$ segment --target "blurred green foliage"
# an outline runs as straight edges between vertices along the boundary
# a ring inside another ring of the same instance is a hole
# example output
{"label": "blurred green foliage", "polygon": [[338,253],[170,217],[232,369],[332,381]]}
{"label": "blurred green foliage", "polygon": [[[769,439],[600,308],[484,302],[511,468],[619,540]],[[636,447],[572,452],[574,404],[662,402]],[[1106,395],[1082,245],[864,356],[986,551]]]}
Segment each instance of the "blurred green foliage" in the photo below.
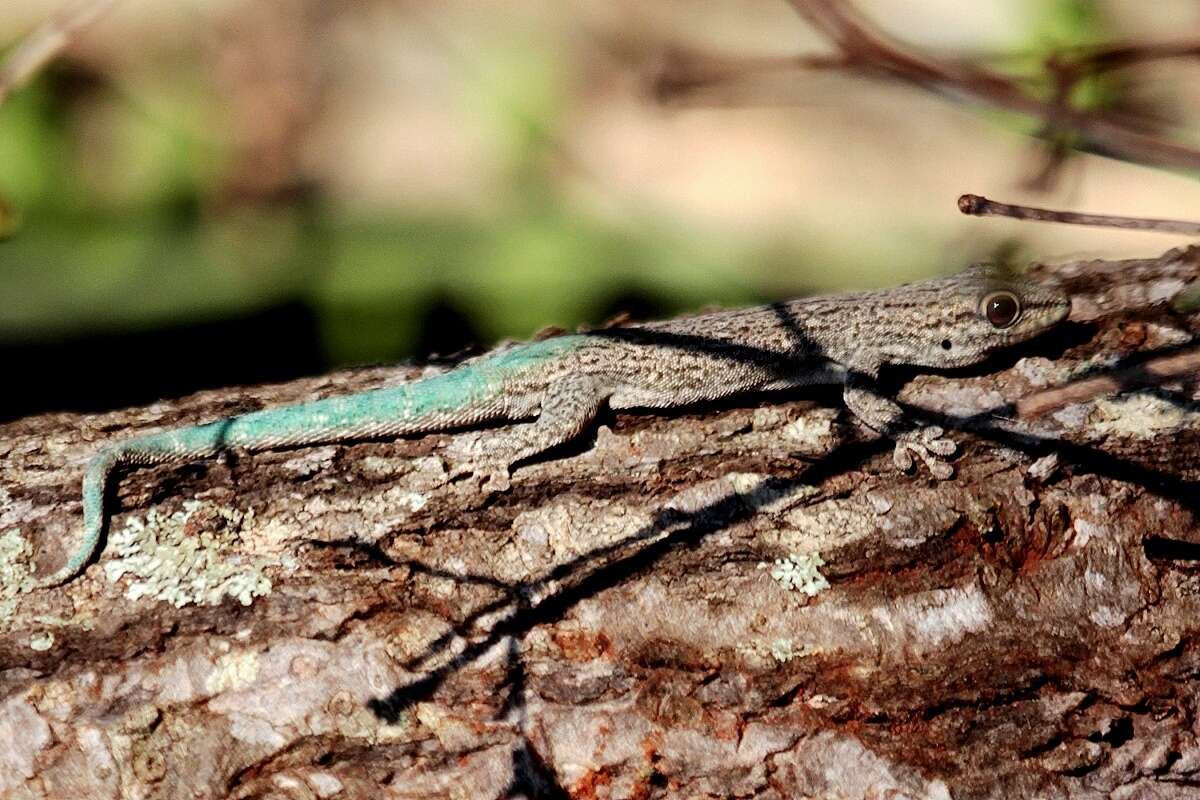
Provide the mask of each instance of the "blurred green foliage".
{"label": "blurred green foliage", "polygon": [[510,146],[514,196],[502,215],[360,217],[331,208],[320,197],[223,207],[215,193],[229,156],[203,135],[204,95],[195,87],[134,105],[119,96],[93,108],[115,116],[102,143],[79,136],[73,116],[54,100],[61,92],[52,75],[16,95],[0,111],[0,234],[0,296],[18,301],[0,303],[0,338],[23,341],[217,318],[246,309],[298,299],[318,310],[332,363],[393,359],[411,353],[426,306],[444,298],[472,318],[485,339],[525,335],[548,324],[575,325],[603,314],[605,301],[620,292],[642,292],[660,297],[670,311],[713,301],[747,301],[756,295],[736,273],[737,250],[717,237],[704,245],[652,226],[630,233],[571,212],[557,197],[546,170],[552,102],[533,70],[528,81],[541,100],[485,115],[498,121],[496,135]]}
{"label": "blurred green foliage", "polygon": [[[316,311],[331,364],[398,359],[412,353],[430,306],[443,302],[464,313],[484,341],[527,336],[543,326],[599,322],[618,301],[637,295],[665,314],[705,305],[754,302],[804,289],[893,282],[927,272],[940,261],[938,239],[898,220],[882,220],[851,244],[822,238],[820,217],[804,220],[774,242],[716,230],[686,229],[645,209],[627,209],[623,223],[582,211],[561,194],[560,170],[570,169],[555,132],[570,104],[560,56],[522,42],[499,43],[494,50],[461,57],[478,77],[455,102],[468,104],[486,139],[503,153],[509,174],[499,213],[354,212],[335,206],[314,186],[289,198],[250,203],[223,196],[222,186],[235,165],[231,145],[220,138],[224,103],[200,77],[177,68],[155,80],[139,82],[136,93],[96,79],[81,92],[77,75],[54,69],[0,108],[0,322],[0,342],[38,341],[102,331],[150,329],[173,322],[209,320],[278,303],[301,301]],[[1051,49],[1098,40],[1105,32],[1095,3],[1083,0],[1030,3],[1034,48],[1019,69],[1038,76]],[[1110,84],[1088,79],[1071,100],[1087,109],[1109,102]]]}

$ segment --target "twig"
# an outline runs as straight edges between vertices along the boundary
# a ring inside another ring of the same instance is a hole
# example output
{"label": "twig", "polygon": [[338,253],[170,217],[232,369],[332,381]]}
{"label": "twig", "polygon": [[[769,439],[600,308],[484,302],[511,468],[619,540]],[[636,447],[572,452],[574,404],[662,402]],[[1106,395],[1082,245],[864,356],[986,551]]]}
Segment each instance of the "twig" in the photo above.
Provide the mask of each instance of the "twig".
{"label": "twig", "polygon": [[13,50],[0,67],[0,104],[4,103],[10,94],[24,85],[43,67],[72,43],[92,24],[115,5],[117,0],[77,0],[67,5],[28,34]]}
{"label": "twig", "polygon": [[1136,366],[1117,371],[1106,375],[1082,380],[1025,396],[1015,403],[1016,415],[1023,419],[1036,418],[1076,403],[1084,402],[1100,396],[1116,394],[1134,388],[1163,384],[1175,379],[1194,378],[1200,371],[1200,350],[1192,350],[1150,360]]}
{"label": "twig", "polygon": [[[897,80],[945,98],[977,102],[1042,120],[1045,137],[1060,132],[1072,132],[1080,140],[1076,148],[1144,165],[1200,171],[1200,149],[1142,130],[1132,122],[1073,108],[1065,100],[1074,81],[1083,76],[1146,61],[1169,58],[1200,56],[1200,45],[1188,43],[1137,46],[1126,44],[1082,52],[1071,62],[1072,68],[1059,92],[1059,100],[1043,101],[1026,92],[1019,80],[974,64],[931,56],[904,45],[871,27],[847,0],[788,0],[791,6],[837,47],[836,55],[811,59],[795,58],[790,66],[807,69],[844,69],[891,80]],[[661,79],[656,89],[664,96],[762,72],[765,64],[758,58],[740,63],[727,59],[716,68],[700,60],[695,64],[697,75],[689,76],[677,60]],[[769,65],[775,69],[788,65],[783,59]]]}
{"label": "twig", "polygon": [[1153,61],[1177,58],[1200,58],[1200,43],[1193,41],[1115,44],[1101,47],[1085,49],[1073,55],[1071,61],[1081,69],[1093,73],[1124,68],[1129,66]]}
{"label": "twig", "polygon": [[1000,216],[1026,220],[1175,233],[1200,236],[1200,223],[1190,221],[1092,214],[1062,211],[997,202],[978,195],[964,194],[958,199],[958,208],[963,214],[981,216]]}
{"label": "twig", "polygon": [[667,52],[653,84],[654,93],[660,100],[667,100],[715,85],[760,76],[799,69],[830,69],[847,67],[846,59],[840,55],[828,56],[815,55],[773,56],[742,58],[712,56],[676,47]]}
{"label": "twig", "polygon": [[1096,151],[1146,165],[1200,170],[1200,150],[1133,129],[1097,115],[1042,101],[1030,96],[1012,79],[984,68],[942,60],[905,48],[896,41],[872,29],[847,2],[839,0],[788,0],[793,7],[838,46],[856,68],[906,82],[927,91],[962,96],[991,105],[1042,119],[1053,129],[1074,131]]}

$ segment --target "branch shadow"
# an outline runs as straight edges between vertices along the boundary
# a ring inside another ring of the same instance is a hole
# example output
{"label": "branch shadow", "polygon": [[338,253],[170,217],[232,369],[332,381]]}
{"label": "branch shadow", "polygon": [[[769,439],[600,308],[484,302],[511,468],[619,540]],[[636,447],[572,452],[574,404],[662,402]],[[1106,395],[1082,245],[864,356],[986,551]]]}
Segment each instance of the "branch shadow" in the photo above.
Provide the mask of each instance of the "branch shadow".
{"label": "branch shadow", "polygon": [[791,349],[779,350],[727,339],[648,327],[614,327],[588,331],[585,335],[590,338],[606,339],[662,349],[701,353],[705,356],[729,363],[753,365],[767,370],[773,377],[781,379],[795,374],[797,362],[821,361],[827,357],[824,348],[805,332],[795,313],[789,310],[786,303],[772,303],[768,307],[791,339]]}
{"label": "branch shadow", "polygon": [[430,697],[452,673],[482,656],[507,635],[518,639],[534,627],[557,619],[581,601],[647,571],[679,547],[696,547],[707,537],[755,515],[766,505],[778,502],[801,487],[815,483],[854,466],[891,447],[886,440],[852,444],[812,464],[799,476],[791,478],[768,478],[749,493],[732,492],[692,512],[662,509],[649,524],[623,540],[594,549],[555,567],[542,578],[510,584],[507,594],[477,609],[453,629],[429,643],[423,654],[405,664],[405,668],[416,672],[421,663],[450,647],[455,639],[466,636],[477,621],[508,609],[510,613],[499,618],[483,638],[470,643],[464,650],[445,663],[431,669],[416,680],[368,703],[369,708],[381,719],[394,723],[407,708]]}
{"label": "branch shadow", "polygon": [[1057,454],[1079,471],[1133,484],[1163,498],[1176,502],[1194,512],[1200,512],[1200,495],[1194,481],[1115,456],[1096,447],[1069,442],[1053,437],[1015,430],[996,420],[994,412],[1004,410],[1006,406],[973,415],[948,415],[911,406],[902,406],[917,419],[949,429],[967,432],[986,440],[1032,455]]}
{"label": "branch shadow", "polygon": [[566,800],[571,796],[559,782],[555,773],[531,742],[526,732],[528,720],[526,705],[526,672],[525,663],[515,638],[509,636],[507,646],[508,669],[506,670],[508,693],[497,717],[513,716],[521,733],[519,745],[512,750],[511,782],[500,796],[507,797],[522,797],[534,800]]}
{"label": "branch shadow", "polygon": [[[369,708],[382,720],[394,723],[407,708],[432,696],[450,676],[488,651],[506,636],[514,643],[537,625],[557,620],[581,601],[648,571],[679,547],[695,547],[711,535],[755,516],[767,505],[782,501],[803,486],[815,485],[845,471],[852,470],[892,447],[887,439],[844,444],[809,465],[800,475],[788,478],[767,478],[751,492],[728,494],[692,512],[664,509],[648,524],[625,539],[595,549],[553,568],[544,577],[504,585],[505,594],[468,615],[461,623],[428,645],[423,654],[405,664],[406,669],[425,673],[415,680],[367,703]],[[915,421],[965,432],[1028,454],[1057,453],[1079,471],[1135,484],[1152,493],[1180,503],[1200,514],[1200,495],[1191,481],[1108,454],[1097,448],[1012,429],[1003,420],[1014,411],[1010,403],[969,415],[949,415],[913,405],[901,405]],[[426,670],[420,665],[448,649],[457,638],[467,638],[477,622],[491,615],[500,615],[488,632],[445,663]],[[1164,353],[1156,351],[1119,362],[1102,371],[1117,372],[1128,368],[1131,360],[1143,361]],[[1200,561],[1200,545],[1187,545],[1181,558]],[[739,357],[760,348],[734,346],[725,351],[729,357]],[[1014,364],[1021,352],[1004,356]],[[671,337],[678,346],[686,343],[672,333]],[[521,763],[531,769],[539,762]],[[1160,548],[1166,554],[1180,549]],[[524,757],[535,757],[531,750]]]}

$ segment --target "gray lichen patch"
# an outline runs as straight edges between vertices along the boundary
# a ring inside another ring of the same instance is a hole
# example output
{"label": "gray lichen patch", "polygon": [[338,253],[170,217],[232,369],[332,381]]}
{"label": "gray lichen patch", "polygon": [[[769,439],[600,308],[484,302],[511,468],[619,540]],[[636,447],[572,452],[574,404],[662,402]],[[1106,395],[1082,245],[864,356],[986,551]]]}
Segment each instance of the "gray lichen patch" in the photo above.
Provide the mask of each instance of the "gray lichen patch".
{"label": "gray lichen patch", "polygon": [[756,409],[754,419],[756,432],[765,431],[775,434],[795,453],[815,457],[827,453],[836,445],[839,438],[834,425],[837,415],[836,409],[828,408],[815,408],[801,415],[797,418],[779,425],[771,425],[764,423],[769,414],[758,413],[764,409]]}
{"label": "gray lichen patch", "polygon": [[434,456],[424,456],[420,457],[368,455],[356,462],[354,469],[356,474],[375,481],[397,481],[404,477],[406,485],[417,491],[429,491],[443,486],[449,481],[449,473],[441,458]]}
{"label": "gray lichen patch", "polygon": [[901,648],[909,648],[913,652],[929,652],[957,644],[967,637],[987,630],[995,618],[992,601],[978,584],[967,585],[912,594],[886,604],[871,607],[863,616],[877,626],[879,639],[885,642],[889,652],[899,652]]}
{"label": "gray lichen patch", "polygon": [[297,478],[307,477],[328,471],[338,451],[338,447],[330,446],[324,447],[314,447],[300,451],[283,462],[282,467]]}
{"label": "gray lichen patch", "polygon": [[1137,438],[1152,438],[1170,430],[1187,427],[1192,428],[1200,426],[1200,415],[1156,395],[1145,393],[1138,393],[1130,395],[1095,400],[1090,420],[1092,430],[1101,435],[1116,435]]}
{"label": "gray lichen patch", "polygon": [[148,597],[169,602],[178,607],[190,604],[216,605],[229,596],[248,606],[255,597],[269,594],[273,585],[263,572],[274,561],[266,558],[249,558],[235,552],[243,531],[253,523],[253,513],[187,500],[181,510],[168,515],[153,509],[143,518],[133,517],[110,537],[109,548],[117,557],[103,566],[108,580],[115,583],[128,575],[131,579],[124,595],[131,600]]}
{"label": "gray lichen patch", "polygon": [[871,492],[844,498],[835,498],[791,509],[768,522],[756,522],[760,539],[764,544],[791,552],[834,551],[867,541],[883,533],[890,545],[902,548],[914,547],[941,535],[955,523],[960,514],[935,498],[937,490],[917,489],[900,496],[878,489]]}
{"label": "gray lichen patch", "polygon": [[332,541],[351,538],[362,541],[377,541],[422,512],[430,501],[432,494],[413,490],[406,480],[395,485],[377,488],[363,487],[361,491],[320,494],[302,499],[300,503],[282,512],[272,509],[266,510],[262,521],[245,534],[247,539],[265,548],[288,547],[288,543],[300,539]]}
{"label": "gray lichen patch", "polygon": [[13,529],[0,534],[0,629],[7,627],[16,609],[17,597],[26,590],[31,576],[30,561],[32,557],[32,546],[21,534],[19,530]]}
{"label": "gray lichen patch", "polygon": [[814,597],[831,585],[818,569],[826,563],[819,553],[793,554],[786,558],[776,559],[772,565],[764,562],[759,565],[762,569],[770,568],[770,577],[789,591],[800,591],[810,597]]}
{"label": "gray lichen patch", "polygon": [[1071,366],[1058,361],[1040,357],[1021,358],[1014,367],[1015,373],[1023,378],[1030,388],[1041,388],[1060,384],[1068,380],[1071,374]]}

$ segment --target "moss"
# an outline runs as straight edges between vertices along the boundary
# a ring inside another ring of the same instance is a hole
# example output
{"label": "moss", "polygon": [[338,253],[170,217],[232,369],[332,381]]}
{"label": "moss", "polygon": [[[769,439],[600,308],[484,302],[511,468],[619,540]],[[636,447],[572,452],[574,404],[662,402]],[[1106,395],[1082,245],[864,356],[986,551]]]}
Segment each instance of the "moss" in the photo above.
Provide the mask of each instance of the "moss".
{"label": "moss", "polygon": [[190,604],[217,605],[229,596],[248,606],[255,597],[269,594],[273,585],[263,572],[273,561],[266,558],[250,558],[236,554],[235,547],[241,540],[241,533],[253,523],[253,513],[188,500],[181,510],[168,515],[153,509],[143,518],[132,517],[122,529],[111,535],[109,550],[118,557],[103,566],[109,581],[115,582],[127,576],[132,578],[124,594],[130,601],[146,597],[167,601],[178,607]]}

